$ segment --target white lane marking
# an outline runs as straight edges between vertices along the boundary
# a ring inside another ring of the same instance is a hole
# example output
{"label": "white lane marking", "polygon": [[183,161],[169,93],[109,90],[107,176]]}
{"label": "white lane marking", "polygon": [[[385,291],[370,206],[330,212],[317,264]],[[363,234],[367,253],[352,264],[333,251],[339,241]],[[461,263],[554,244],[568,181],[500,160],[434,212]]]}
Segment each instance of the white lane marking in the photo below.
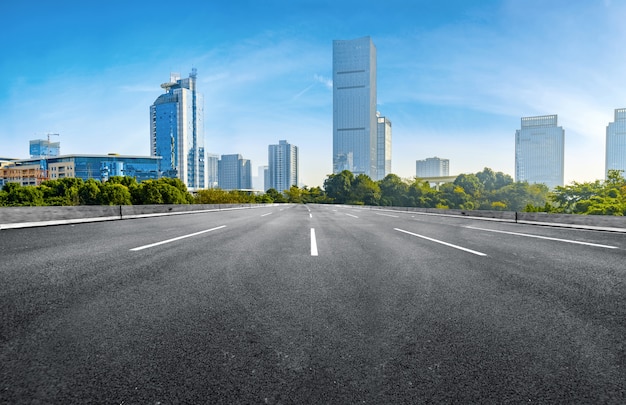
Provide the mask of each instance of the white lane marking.
{"label": "white lane marking", "polygon": [[262,217],[267,216],[272,214],[272,212],[267,213],[260,216]]}
{"label": "white lane marking", "polygon": [[391,217],[395,218],[399,218],[399,216],[387,214],[378,213],[374,213],[377,215]]}
{"label": "white lane marking", "polygon": [[435,239],[414,233],[404,230],[396,228],[394,228],[394,230],[405,233],[410,235],[428,240],[437,243],[457,249],[480,256],[487,256],[486,254],[478,251],[473,250],[456,245]]}
{"label": "white lane marking", "polygon": [[312,213],[309,213],[310,218],[312,218]]}
{"label": "white lane marking", "polygon": [[536,235],[521,233],[481,228],[470,226],[466,226],[466,228],[484,231],[498,233],[513,235],[518,236],[523,236],[533,238],[548,240],[557,241],[567,243],[577,244],[603,248],[614,249],[618,249],[618,247],[614,246],[598,244],[587,242],[578,241],[556,238]]}
{"label": "white lane marking", "polygon": [[351,214],[346,213],[345,215],[355,218],[357,218],[359,217]]}
{"label": "white lane marking", "polygon": [[332,210],[333,212],[337,212],[337,210],[335,209]]}
{"label": "white lane marking", "polygon": [[218,227],[186,235],[181,236],[174,238],[146,245],[130,249],[130,251],[138,251],[149,248],[168,243],[195,236],[227,227],[224,225]]}
{"label": "white lane marking", "polygon": [[318,251],[317,246],[315,233],[315,229],[313,228],[311,228],[311,256],[318,256]]}

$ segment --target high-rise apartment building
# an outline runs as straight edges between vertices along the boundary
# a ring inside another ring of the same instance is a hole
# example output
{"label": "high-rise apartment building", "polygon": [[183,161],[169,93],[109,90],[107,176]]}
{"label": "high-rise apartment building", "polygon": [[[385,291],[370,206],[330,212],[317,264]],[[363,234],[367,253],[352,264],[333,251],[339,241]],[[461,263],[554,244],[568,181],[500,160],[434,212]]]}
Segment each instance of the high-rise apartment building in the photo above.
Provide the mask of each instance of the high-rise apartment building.
{"label": "high-rise apartment building", "polygon": [[250,160],[241,158],[243,157],[239,154],[232,154],[228,155],[222,155],[218,163],[218,187],[225,190],[252,190],[252,181]]}
{"label": "high-rise apartment building", "polygon": [[280,192],[287,190],[292,186],[298,186],[299,177],[298,156],[298,147],[290,144],[285,140],[280,140],[278,145],[268,145],[268,159],[269,185],[268,189],[272,188]]}
{"label": "high-rise apartment building", "polygon": [[558,125],[558,115],[545,115],[547,116],[525,117],[521,118],[521,130],[516,130],[515,139],[515,180],[546,184],[550,188],[564,185],[564,129]]}
{"label": "high-rise apartment building", "polygon": [[626,108],[622,108],[614,110],[614,122],[609,123],[606,129],[606,153],[605,157],[606,161],[605,166],[605,176],[608,175],[608,170],[623,170],[622,175],[626,175]]}
{"label": "high-rise apartment building", "polygon": [[333,40],[333,173],[337,174],[345,169],[357,174],[365,174],[377,180],[377,128],[376,105],[377,90],[376,85],[376,49],[370,37],[364,37],[359,39],[349,40]]}
{"label": "high-rise apartment building", "polygon": [[373,180],[381,180],[387,175],[391,173],[391,149],[392,127],[391,121],[388,118],[381,116],[377,112],[377,177]]}
{"label": "high-rise apartment building", "polygon": [[151,156],[161,156],[160,176],[178,178],[186,184],[190,190],[205,188],[206,184],[204,139],[203,126],[203,95],[196,90],[197,73],[195,67],[187,79],[181,79],[179,74],[171,74],[170,82],[160,85],[166,92],[159,96],[150,108],[151,123],[150,121],[151,134],[150,138]]}
{"label": "high-rise apartment building", "polygon": [[437,157],[430,158],[426,158],[425,160],[416,160],[416,177],[421,178],[438,177],[449,176],[449,159],[441,159]]}

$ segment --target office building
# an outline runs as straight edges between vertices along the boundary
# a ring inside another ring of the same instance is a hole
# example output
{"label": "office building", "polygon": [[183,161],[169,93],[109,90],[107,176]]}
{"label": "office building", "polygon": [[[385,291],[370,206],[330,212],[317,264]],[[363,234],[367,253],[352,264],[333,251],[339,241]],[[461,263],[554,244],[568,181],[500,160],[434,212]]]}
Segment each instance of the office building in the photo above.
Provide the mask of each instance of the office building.
{"label": "office building", "polygon": [[218,187],[219,178],[218,173],[218,169],[219,155],[213,154],[208,153],[206,158],[207,174],[207,188],[214,188]]}
{"label": "office building", "polygon": [[392,128],[391,122],[388,118],[381,116],[377,112],[377,177],[373,180],[381,180],[387,175],[391,173],[391,150]]}
{"label": "office building", "polygon": [[205,170],[205,157],[203,123],[203,95],[196,90],[196,81],[197,75],[195,67],[187,79],[181,79],[179,74],[171,74],[170,82],[160,85],[166,92],[159,96],[150,108],[150,128],[151,134],[150,138],[151,156],[162,156],[160,171],[163,177],[180,178],[190,190],[202,189],[206,187]]}
{"label": "office building", "polygon": [[416,177],[421,178],[441,177],[445,176],[449,176],[449,159],[441,159],[437,157],[433,157],[431,158],[427,158],[423,160],[416,160]]}
{"label": "office building", "polygon": [[280,192],[290,189],[291,186],[298,186],[299,177],[298,156],[298,147],[290,144],[285,140],[280,140],[278,145],[268,145],[268,160],[269,182],[267,189],[272,188]]}
{"label": "office building", "polygon": [[218,187],[225,190],[252,190],[252,181],[250,160],[241,158],[243,157],[238,154],[232,154],[228,155],[222,155],[218,163]]}
{"label": "office building", "polygon": [[34,159],[15,160],[9,163],[5,163],[0,169],[0,180],[1,184],[12,182],[25,186],[35,186],[40,185],[42,181],[66,178],[80,178],[84,180],[95,179],[103,182],[114,176],[127,176],[135,178],[139,182],[146,180],[159,178],[159,165],[160,157],[135,156],[129,156],[114,154],[106,155],[64,155]]}
{"label": "office building", "polygon": [[34,159],[38,158],[60,156],[60,142],[52,142],[48,139],[45,140],[41,139],[36,140],[30,140],[30,157]]}
{"label": "office building", "polygon": [[533,183],[542,183],[551,188],[564,185],[564,129],[558,125],[558,115],[545,115],[547,116],[525,117],[521,118],[521,129],[515,131],[515,180]]}
{"label": "office building", "polygon": [[623,170],[622,176],[626,176],[626,108],[622,108],[614,110],[614,122],[609,123],[606,129],[606,143],[605,166],[605,176],[608,175],[608,170]]}
{"label": "office building", "polygon": [[333,40],[333,173],[337,174],[344,170],[348,170],[356,174],[365,174],[377,180],[377,132],[376,99],[377,92],[376,83],[376,49],[370,37],[364,37],[359,39],[349,40]]}

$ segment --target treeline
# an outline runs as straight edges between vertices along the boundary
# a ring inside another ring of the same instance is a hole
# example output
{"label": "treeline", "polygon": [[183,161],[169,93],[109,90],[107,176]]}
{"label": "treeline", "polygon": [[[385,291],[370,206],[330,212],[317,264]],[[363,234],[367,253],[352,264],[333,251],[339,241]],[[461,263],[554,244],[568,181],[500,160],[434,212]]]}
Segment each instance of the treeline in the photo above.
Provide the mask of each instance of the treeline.
{"label": "treeline", "polygon": [[200,190],[193,196],[180,179],[164,178],[137,183],[133,177],[113,177],[104,183],[93,179],[85,181],[78,178],[69,178],[45,181],[39,186],[21,186],[16,183],[7,183],[0,192],[0,206],[77,205],[205,204],[260,203],[322,203],[455,209],[501,210],[606,215],[626,215],[626,182],[621,171],[610,171],[607,180],[583,183],[573,183],[567,186],[557,187],[551,193],[544,184],[529,184],[525,182],[514,182],[511,176],[486,168],[476,174],[460,174],[453,183],[446,183],[437,188],[431,187],[429,183],[418,178],[406,180],[392,174],[376,182],[364,174],[356,175],[348,171],[327,176],[323,188],[293,187],[282,192],[270,188],[263,194],[215,189]]}
{"label": "treeline", "polygon": [[444,183],[437,188],[431,187],[428,182],[420,179],[405,180],[392,173],[379,181],[374,181],[367,176],[362,174],[355,176],[350,172],[346,171],[328,176],[324,183],[324,188],[328,197],[336,203],[432,208],[453,209],[479,209],[521,211],[529,204],[533,206],[544,206],[549,196],[549,190],[545,185],[522,182],[514,182],[511,176],[487,168],[475,174],[460,174],[453,183]]}

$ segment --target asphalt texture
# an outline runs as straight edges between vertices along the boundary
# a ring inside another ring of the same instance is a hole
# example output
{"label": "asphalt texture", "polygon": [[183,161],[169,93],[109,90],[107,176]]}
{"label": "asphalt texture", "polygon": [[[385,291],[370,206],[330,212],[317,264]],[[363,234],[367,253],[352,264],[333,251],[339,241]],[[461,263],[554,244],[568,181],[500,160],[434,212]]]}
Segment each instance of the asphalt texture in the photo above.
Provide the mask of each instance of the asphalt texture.
{"label": "asphalt texture", "polygon": [[205,404],[311,404],[520,403],[626,403],[626,234],[589,231],[319,205],[286,205],[264,208],[0,231],[0,403]]}

